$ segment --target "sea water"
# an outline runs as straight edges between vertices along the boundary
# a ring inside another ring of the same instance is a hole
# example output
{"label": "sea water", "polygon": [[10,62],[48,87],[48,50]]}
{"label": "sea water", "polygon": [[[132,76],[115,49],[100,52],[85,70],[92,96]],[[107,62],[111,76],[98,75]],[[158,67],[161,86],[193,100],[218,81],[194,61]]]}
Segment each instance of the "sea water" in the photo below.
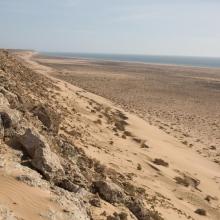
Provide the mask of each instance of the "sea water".
{"label": "sea water", "polygon": [[40,54],[49,56],[67,58],[79,58],[84,59],[101,60],[118,61],[137,62],[146,63],[174,65],[190,66],[205,67],[220,68],[220,56],[219,58],[215,57],[203,57],[181,56],[170,56],[148,55],[129,55],[113,54],[109,54],[87,53],[78,53],[58,52],[40,52]]}

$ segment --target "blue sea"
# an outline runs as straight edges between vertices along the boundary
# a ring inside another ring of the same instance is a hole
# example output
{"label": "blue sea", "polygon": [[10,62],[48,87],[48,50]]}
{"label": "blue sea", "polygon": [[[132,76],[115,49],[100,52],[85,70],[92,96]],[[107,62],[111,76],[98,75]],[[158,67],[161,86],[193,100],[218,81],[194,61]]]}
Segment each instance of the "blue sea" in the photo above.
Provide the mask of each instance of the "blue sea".
{"label": "blue sea", "polygon": [[203,67],[220,68],[220,57],[218,58],[206,57],[202,57],[180,56],[169,56],[147,55],[131,55],[109,54],[103,54],[87,53],[83,53],[51,52],[40,52],[40,54],[49,56],[67,58],[80,58],[84,59],[101,60],[117,61],[138,62],[146,63],[161,64],[169,64],[173,65],[190,66]]}

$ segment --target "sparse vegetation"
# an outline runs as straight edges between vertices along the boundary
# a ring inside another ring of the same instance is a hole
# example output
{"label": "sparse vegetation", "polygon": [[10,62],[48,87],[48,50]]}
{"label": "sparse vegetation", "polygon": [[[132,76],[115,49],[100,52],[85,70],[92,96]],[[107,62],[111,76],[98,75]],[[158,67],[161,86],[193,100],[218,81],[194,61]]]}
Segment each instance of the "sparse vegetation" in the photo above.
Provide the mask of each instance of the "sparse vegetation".
{"label": "sparse vegetation", "polygon": [[162,159],[159,159],[157,158],[153,160],[153,163],[157,165],[168,167],[169,165],[170,164]]}

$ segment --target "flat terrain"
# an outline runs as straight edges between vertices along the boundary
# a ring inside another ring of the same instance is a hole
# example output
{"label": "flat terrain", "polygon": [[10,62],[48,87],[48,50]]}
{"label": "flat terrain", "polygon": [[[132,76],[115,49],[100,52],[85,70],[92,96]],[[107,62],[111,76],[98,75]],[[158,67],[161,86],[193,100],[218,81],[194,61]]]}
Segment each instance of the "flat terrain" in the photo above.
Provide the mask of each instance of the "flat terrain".
{"label": "flat terrain", "polygon": [[187,146],[216,162],[220,162],[220,69],[199,68],[161,65],[154,65],[135,63],[85,60],[69,59],[35,56],[35,60],[44,65],[51,67],[55,70],[52,75],[96,94],[100,95],[113,101],[127,110],[135,113],[142,117],[151,124],[155,125],[169,134],[176,137]]}

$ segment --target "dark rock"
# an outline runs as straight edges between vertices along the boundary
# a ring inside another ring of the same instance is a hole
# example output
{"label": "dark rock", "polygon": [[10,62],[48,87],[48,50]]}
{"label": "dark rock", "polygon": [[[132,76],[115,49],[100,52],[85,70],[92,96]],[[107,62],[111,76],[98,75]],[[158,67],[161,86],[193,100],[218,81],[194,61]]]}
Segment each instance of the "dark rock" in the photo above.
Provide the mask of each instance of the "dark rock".
{"label": "dark rock", "polygon": [[16,127],[21,119],[21,115],[20,114],[17,110],[11,109],[7,107],[2,106],[1,108],[0,106],[0,115],[2,122],[3,127],[6,129],[13,127]]}
{"label": "dark rock", "polygon": [[198,208],[200,209],[195,210],[195,213],[202,216],[206,216],[206,211],[204,209]]}
{"label": "dark rock", "polygon": [[127,201],[126,204],[126,205],[131,212],[135,215],[138,220],[161,220],[163,219],[159,214],[157,211],[152,211],[145,208],[144,203],[140,200],[132,197],[132,198]]}
{"label": "dark rock", "polygon": [[196,179],[193,178],[184,174],[183,177],[177,177],[173,178],[175,179],[177,184],[184,185],[182,186],[188,187],[190,186],[198,190],[199,190],[198,187],[200,183],[200,180]]}
{"label": "dark rock", "polygon": [[97,160],[94,164],[94,168],[95,172],[100,173],[104,173],[106,169],[107,168],[98,161]]}
{"label": "dark rock", "polygon": [[116,212],[112,215],[114,216],[109,216],[108,215],[107,220],[127,220],[128,218],[127,212],[126,214],[125,212],[117,213]]}
{"label": "dark rock", "polygon": [[137,166],[137,170],[142,170],[142,167],[139,163]]}
{"label": "dark rock", "polygon": [[55,184],[58,186],[62,188],[71,192],[75,192],[74,193],[78,192],[78,191],[80,187],[69,180],[67,179],[63,179],[61,180],[57,183]]}
{"label": "dark rock", "polygon": [[4,137],[4,129],[3,122],[0,116],[0,139],[3,139]]}
{"label": "dark rock", "polygon": [[2,122],[4,128],[10,128],[12,124],[12,121],[9,115],[5,112],[0,112],[0,115]]}
{"label": "dark rock", "polygon": [[210,147],[211,150],[216,150],[216,146],[212,145]]}
{"label": "dark rock", "polygon": [[91,199],[90,198],[89,202],[92,206],[97,207],[101,208],[99,207],[101,207],[101,202],[99,198],[96,197]]}
{"label": "dark rock", "polygon": [[107,220],[120,220],[120,217],[118,216],[107,216]]}
{"label": "dark rock", "polygon": [[170,165],[162,159],[160,159],[156,158],[153,162],[154,164],[167,167]]}
{"label": "dark rock", "polygon": [[127,220],[128,218],[128,214],[124,212],[120,212],[122,213],[119,213],[120,220]]}

